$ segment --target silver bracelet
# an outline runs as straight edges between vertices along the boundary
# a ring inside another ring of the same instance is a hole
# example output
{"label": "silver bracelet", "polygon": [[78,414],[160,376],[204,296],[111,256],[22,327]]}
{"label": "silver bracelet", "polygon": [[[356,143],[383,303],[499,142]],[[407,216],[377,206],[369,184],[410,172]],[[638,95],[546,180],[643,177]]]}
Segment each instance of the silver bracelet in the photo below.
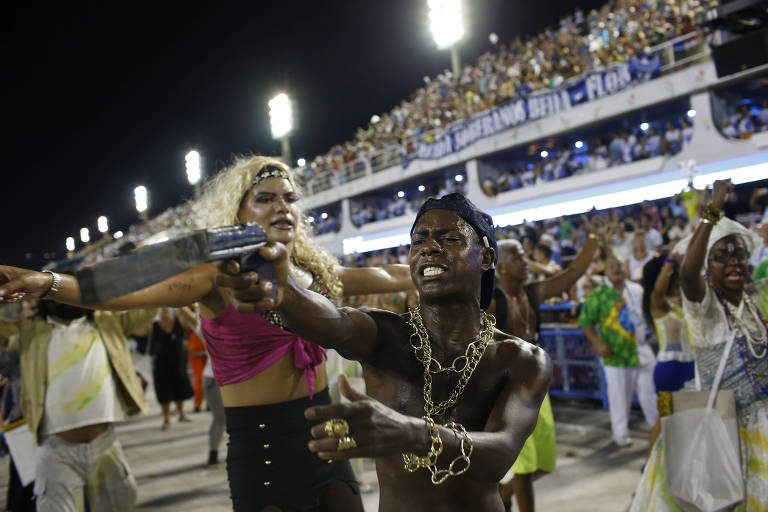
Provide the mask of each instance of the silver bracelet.
{"label": "silver bracelet", "polygon": [[51,274],[52,278],[52,282],[51,286],[45,294],[41,296],[41,299],[46,299],[50,298],[54,296],[58,293],[62,280],[61,275],[55,272],[48,270],[44,270],[41,272]]}

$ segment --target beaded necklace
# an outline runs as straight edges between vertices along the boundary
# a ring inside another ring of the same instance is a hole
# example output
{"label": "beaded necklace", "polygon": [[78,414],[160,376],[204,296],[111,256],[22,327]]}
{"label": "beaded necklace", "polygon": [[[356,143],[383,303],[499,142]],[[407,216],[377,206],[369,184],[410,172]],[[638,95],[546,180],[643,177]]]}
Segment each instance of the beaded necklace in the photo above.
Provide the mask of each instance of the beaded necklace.
{"label": "beaded necklace", "polygon": [[[736,330],[741,333],[741,337],[737,334],[734,338],[738,341],[739,347],[739,354],[744,366],[744,371],[753,387],[763,394],[768,395],[768,389],[761,384],[757,379],[761,377],[766,377],[766,373],[755,370],[750,363],[747,351],[751,353],[754,358],[759,360],[763,359],[768,351],[768,325],[764,319],[759,309],[752,302],[751,298],[743,291],[743,298],[745,305],[759,325],[762,325],[765,334],[757,336],[757,339],[753,338],[752,334],[736,313],[732,311],[732,306],[726,302],[715,289],[715,295],[723,308],[730,331]],[[753,345],[763,346],[762,353],[757,354]]]}

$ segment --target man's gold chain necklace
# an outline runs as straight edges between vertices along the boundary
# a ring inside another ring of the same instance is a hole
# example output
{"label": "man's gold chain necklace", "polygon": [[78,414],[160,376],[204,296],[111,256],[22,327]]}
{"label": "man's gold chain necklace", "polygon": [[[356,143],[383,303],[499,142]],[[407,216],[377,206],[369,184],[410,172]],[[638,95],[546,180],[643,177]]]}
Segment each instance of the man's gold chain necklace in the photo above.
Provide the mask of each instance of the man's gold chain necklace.
{"label": "man's gold chain necklace", "polygon": [[[473,449],[472,439],[462,425],[452,422],[444,426],[449,429],[460,439],[460,454],[452,460],[447,469],[438,469],[436,460],[443,451],[443,444],[438,426],[431,417],[441,415],[455,404],[462,393],[494,334],[495,318],[483,311],[482,316],[483,327],[468,346],[463,355],[456,357],[450,366],[445,368],[431,356],[431,344],[418,307],[410,309],[410,316],[408,323],[414,331],[409,340],[416,357],[424,366],[424,407],[426,414],[424,418],[429,438],[429,452],[423,457],[409,452],[402,454],[405,469],[411,473],[423,468],[429,470],[431,482],[438,486],[452,476],[458,476],[466,472],[470,466],[470,459]],[[432,402],[432,374],[438,374],[443,372],[460,373],[459,381],[448,399],[436,405]]]}
{"label": "man's gold chain necklace", "polygon": [[[414,331],[409,340],[416,358],[424,365],[424,410],[428,416],[441,416],[456,403],[481,359],[489,343],[493,337],[495,322],[495,318],[491,315],[484,311],[481,313],[483,326],[474,339],[467,347],[465,353],[455,358],[451,365],[445,368],[432,357],[430,340],[422,320],[419,307],[410,308],[410,317],[407,323],[412,327]],[[432,399],[432,375],[444,372],[460,373],[459,379],[453,391],[447,399],[435,405]]]}

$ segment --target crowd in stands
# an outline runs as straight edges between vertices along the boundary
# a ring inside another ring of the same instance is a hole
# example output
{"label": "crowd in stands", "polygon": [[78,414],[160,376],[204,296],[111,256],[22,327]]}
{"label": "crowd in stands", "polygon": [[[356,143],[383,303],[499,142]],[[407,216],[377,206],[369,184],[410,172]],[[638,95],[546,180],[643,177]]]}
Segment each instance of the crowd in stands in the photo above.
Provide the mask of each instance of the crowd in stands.
{"label": "crowd in stands", "polygon": [[635,55],[645,55],[650,47],[696,30],[695,15],[706,10],[711,2],[704,0],[652,0],[642,3],[631,0],[613,0],[599,9],[586,13],[578,8],[570,15],[561,20],[558,29],[549,28],[526,40],[518,38],[506,44],[497,43],[474,63],[465,65],[458,77],[448,70],[433,78],[425,77],[425,84],[389,112],[373,116],[368,126],[358,129],[353,140],[333,146],[328,153],[315,157],[303,170],[306,182],[337,173],[342,181],[351,173],[355,172],[382,149],[395,146],[406,152],[413,148],[415,140],[420,137],[429,142],[435,132],[488,109],[537,91],[556,88],[572,78],[580,76],[589,71],[628,61]]}
{"label": "crowd in stands", "polygon": [[[608,242],[595,259],[586,274],[563,300],[570,300],[577,304],[595,287],[604,282],[605,265],[609,250],[624,262],[629,276],[634,281],[641,282],[643,265],[656,256],[674,252],[674,244],[692,232],[698,221],[698,210],[706,201],[705,192],[689,188],[674,197],[608,210],[510,226],[496,226],[497,239],[515,238],[521,241],[529,264],[529,278],[533,281],[555,274],[568,265],[588,237],[590,216],[599,215],[606,219],[603,236]],[[745,186],[735,188],[739,195],[733,197],[726,209],[726,214],[758,232],[768,247],[768,213],[764,216],[761,210],[766,201],[754,200],[758,196],[768,200],[768,189],[754,188]],[[382,264],[407,262],[408,246],[345,256],[342,263],[349,266],[366,266],[378,261]],[[768,277],[768,265],[759,265],[764,261],[768,262],[768,249],[753,254],[752,267],[758,277]],[[750,200],[743,199],[751,195]]]}
{"label": "crowd in stands", "polygon": [[617,132],[610,135],[592,137],[574,143],[563,140],[555,143],[540,152],[543,145],[532,144],[528,155],[521,156],[518,161],[502,170],[488,169],[481,173],[482,187],[487,195],[493,196],[501,192],[535,185],[574,175],[578,175],[653,157],[676,154],[689,143],[693,134],[692,118],[684,117],[678,120],[652,126],[645,123],[642,128]]}
{"label": "crowd in stands", "polygon": [[430,197],[439,197],[454,192],[467,193],[466,179],[463,174],[456,174],[449,173],[444,178],[432,179],[419,186],[406,187],[389,197],[371,196],[362,196],[351,200],[352,216],[352,222],[357,227],[373,222],[401,216],[407,213],[416,213],[423,202]]}
{"label": "crowd in stands", "polygon": [[753,104],[748,100],[732,107],[733,110],[721,120],[720,125],[721,133],[728,138],[739,139],[745,139],[750,137],[757,132],[768,131],[768,99],[763,99],[760,105]]}

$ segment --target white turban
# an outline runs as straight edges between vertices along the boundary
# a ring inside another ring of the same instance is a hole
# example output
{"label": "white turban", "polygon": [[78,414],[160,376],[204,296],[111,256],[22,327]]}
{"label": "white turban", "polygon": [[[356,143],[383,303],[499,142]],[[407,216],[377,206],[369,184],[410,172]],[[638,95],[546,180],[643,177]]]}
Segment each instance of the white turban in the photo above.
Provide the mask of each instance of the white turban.
{"label": "white turban", "polygon": [[[707,251],[704,265],[706,266],[710,251],[714,244],[723,238],[731,235],[735,235],[741,237],[745,244],[748,253],[752,254],[755,249],[763,246],[763,242],[758,234],[748,229],[738,222],[723,216],[712,228],[707,244]],[[685,254],[688,249],[693,233],[683,238],[674,246],[674,254]]]}

